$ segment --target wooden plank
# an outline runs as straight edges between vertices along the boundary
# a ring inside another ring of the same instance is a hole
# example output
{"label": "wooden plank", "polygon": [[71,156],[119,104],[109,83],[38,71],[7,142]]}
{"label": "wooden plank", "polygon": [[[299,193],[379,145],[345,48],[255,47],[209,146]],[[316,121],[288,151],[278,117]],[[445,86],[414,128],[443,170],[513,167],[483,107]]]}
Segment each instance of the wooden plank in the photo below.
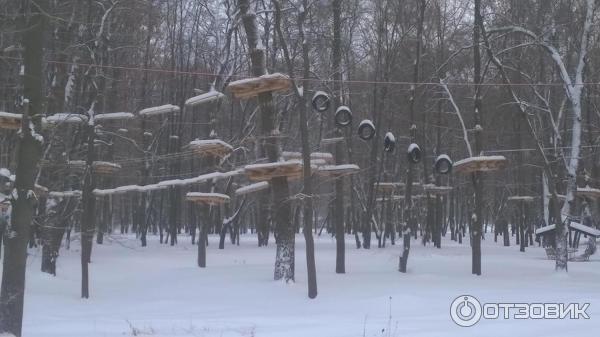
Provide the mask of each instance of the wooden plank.
{"label": "wooden plank", "polygon": [[494,171],[502,169],[506,166],[507,162],[506,158],[503,156],[480,156],[476,157],[471,157],[458,161],[453,164],[453,167],[456,172],[465,174],[479,171],[480,172],[485,172]]}
{"label": "wooden plank", "polygon": [[190,192],[186,193],[186,200],[194,203],[201,204],[215,205],[227,203],[230,201],[230,197],[224,194],[216,193],[191,192]]}
{"label": "wooden plank", "polygon": [[286,75],[279,73],[272,73],[274,74],[269,74],[258,77],[244,79],[232,82],[228,85],[227,89],[237,98],[250,98],[256,96],[261,93],[272,92],[277,92],[288,91],[292,85],[291,79]]}
{"label": "wooden plank", "polygon": [[300,161],[296,160],[289,160],[291,161],[286,161],[271,163],[247,165],[244,169],[244,172],[249,179],[253,181],[267,181],[277,177],[287,177],[296,179],[302,176],[302,165]]}

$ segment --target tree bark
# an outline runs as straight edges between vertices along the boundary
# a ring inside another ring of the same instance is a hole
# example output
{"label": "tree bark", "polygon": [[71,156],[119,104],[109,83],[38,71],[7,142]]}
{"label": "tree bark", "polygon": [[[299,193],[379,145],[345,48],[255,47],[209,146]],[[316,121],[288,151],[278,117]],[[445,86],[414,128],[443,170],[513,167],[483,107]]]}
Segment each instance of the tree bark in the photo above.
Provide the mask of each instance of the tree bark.
{"label": "tree bark", "polygon": [[[288,282],[294,280],[294,233],[291,222],[291,207],[289,199],[289,188],[286,176],[271,179],[271,185],[273,193],[273,207],[277,249],[274,273],[274,280],[282,279]],[[260,110],[260,130],[263,137],[262,147],[269,161],[274,162],[279,161],[280,153],[278,141],[278,131],[276,125],[276,115],[272,92],[258,94],[258,99]],[[250,8],[249,0],[238,0],[238,5],[246,35],[247,42],[250,55],[252,76],[260,76],[266,73],[265,53],[259,36],[256,15]]]}
{"label": "tree bark", "polygon": [[[22,323],[24,302],[27,243],[29,239],[29,233],[35,209],[35,197],[33,191],[39,163],[42,153],[42,145],[43,139],[38,134],[41,130],[44,96],[43,91],[43,43],[46,18],[42,13],[48,6],[47,1],[39,0],[34,7],[27,0],[22,3],[22,16],[20,25],[23,32],[22,41],[24,48],[24,94],[21,133],[17,147],[17,164],[15,186],[13,192],[12,209],[10,225],[4,232],[5,251],[3,263],[2,281],[0,291],[0,333],[9,333],[19,337],[22,333]],[[34,125],[34,131],[29,127]],[[30,13],[26,12],[29,7]]]}

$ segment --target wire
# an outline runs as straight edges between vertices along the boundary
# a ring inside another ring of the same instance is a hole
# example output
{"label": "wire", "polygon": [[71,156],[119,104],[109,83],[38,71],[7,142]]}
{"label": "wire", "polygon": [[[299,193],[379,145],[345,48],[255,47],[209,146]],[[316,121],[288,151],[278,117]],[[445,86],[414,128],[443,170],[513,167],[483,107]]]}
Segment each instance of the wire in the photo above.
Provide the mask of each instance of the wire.
{"label": "wire", "polygon": [[[47,60],[46,63],[53,64],[70,65],[108,69],[112,69],[132,71],[149,72],[178,75],[188,75],[218,77],[228,77],[241,79],[252,78],[252,76],[236,75],[222,75],[206,72],[174,70],[168,69],[152,68],[136,67],[116,65],[100,65],[87,63],[67,61]],[[346,84],[374,84],[389,85],[412,86],[424,86],[428,85],[435,86],[440,86],[439,82],[420,82],[398,81],[382,81],[360,80],[350,80],[318,79],[310,78],[305,81],[322,83],[326,82],[330,83],[337,82],[342,82]],[[478,84],[465,82],[449,82],[445,85],[452,86],[463,86],[467,87],[472,86],[522,86],[526,87],[535,86],[558,87],[564,87],[564,83],[538,83],[534,84],[528,83],[497,83],[491,82]],[[573,83],[572,86],[599,86],[600,82],[583,82],[581,83]],[[18,61],[24,61],[19,57],[4,56],[0,59]]]}

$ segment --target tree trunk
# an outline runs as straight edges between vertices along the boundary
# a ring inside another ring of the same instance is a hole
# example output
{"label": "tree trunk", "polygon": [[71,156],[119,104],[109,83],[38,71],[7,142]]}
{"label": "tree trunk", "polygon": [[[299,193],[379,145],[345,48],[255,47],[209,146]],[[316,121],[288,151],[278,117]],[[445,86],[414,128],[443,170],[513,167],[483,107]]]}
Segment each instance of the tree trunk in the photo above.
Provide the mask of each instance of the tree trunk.
{"label": "tree trunk", "polygon": [[[41,117],[44,97],[43,90],[43,40],[46,18],[42,13],[48,6],[47,1],[41,0],[36,2],[36,6],[32,6],[26,2],[22,3],[22,15],[20,26],[23,32],[24,60],[24,94],[21,133],[17,147],[17,163],[15,183],[15,192],[17,199],[12,201],[12,210],[9,228],[4,231],[5,255],[4,253],[2,280],[0,291],[0,334],[7,333],[20,337],[22,332],[22,324],[24,300],[26,264],[27,254],[27,243],[35,209],[33,190],[41,156],[43,139],[38,134],[41,130]],[[30,125],[34,126],[35,130],[30,130]],[[31,12],[26,14],[28,6]]]}
{"label": "tree trunk", "polygon": [[[277,248],[274,275],[275,280],[283,279],[287,281],[294,281],[294,233],[291,222],[291,207],[289,199],[289,188],[287,178],[281,177],[270,180],[273,193],[273,206]],[[272,93],[268,92],[257,95],[260,108],[260,129],[264,139],[262,144],[263,150],[270,162],[278,162],[280,155],[276,123],[276,115]],[[265,52],[260,41],[256,19],[256,15],[250,8],[249,0],[239,0],[238,5],[246,35],[250,57],[253,76],[260,76],[266,74]]]}

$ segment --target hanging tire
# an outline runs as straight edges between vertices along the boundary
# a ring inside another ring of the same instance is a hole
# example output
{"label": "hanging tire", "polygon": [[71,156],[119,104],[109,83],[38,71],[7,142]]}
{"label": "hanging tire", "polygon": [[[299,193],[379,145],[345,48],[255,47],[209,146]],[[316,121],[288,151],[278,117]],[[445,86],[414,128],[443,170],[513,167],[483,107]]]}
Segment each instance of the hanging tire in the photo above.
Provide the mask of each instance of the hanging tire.
{"label": "hanging tire", "polygon": [[374,126],[371,120],[366,119],[360,122],[358,129],[358,134],[361,139],[366,141],[372,139],[375,135],[376,131]]}
{"label": "hanging tire", "polygon": [[453,165],[453,163],[449,156],[445,154],[439,155],[436,159],[434,167],[435,171],[439,174],[447,174],[451,173]]}
{"label": "hanging tire", "polygon": [[396,142],[394,135],[390,132],[387,132],[384,138],[384,151],[389,152],[393,152],[395,148]]}
{"label": "hanging tire", "polygon": [[352,122],[352,113],[348,107],[346,106],[340,106],[336,111],[334,118],[335,124],[339,127],[345,127],[351,124]]}
{"label": "hanging tire", "polygon": [[323,112],[327,111],[330,107],[331,103],[331,100],[328,94],[322,91],[318,91],[313,95],[312,102],[312,108],[318,112]]}
{"label": "hanging tire", "polygon": [[416,164],[420,162],[422,158],[422,152],[420,148],[417,144],[413,143],[409,145],[407,152],[409,162]]}

